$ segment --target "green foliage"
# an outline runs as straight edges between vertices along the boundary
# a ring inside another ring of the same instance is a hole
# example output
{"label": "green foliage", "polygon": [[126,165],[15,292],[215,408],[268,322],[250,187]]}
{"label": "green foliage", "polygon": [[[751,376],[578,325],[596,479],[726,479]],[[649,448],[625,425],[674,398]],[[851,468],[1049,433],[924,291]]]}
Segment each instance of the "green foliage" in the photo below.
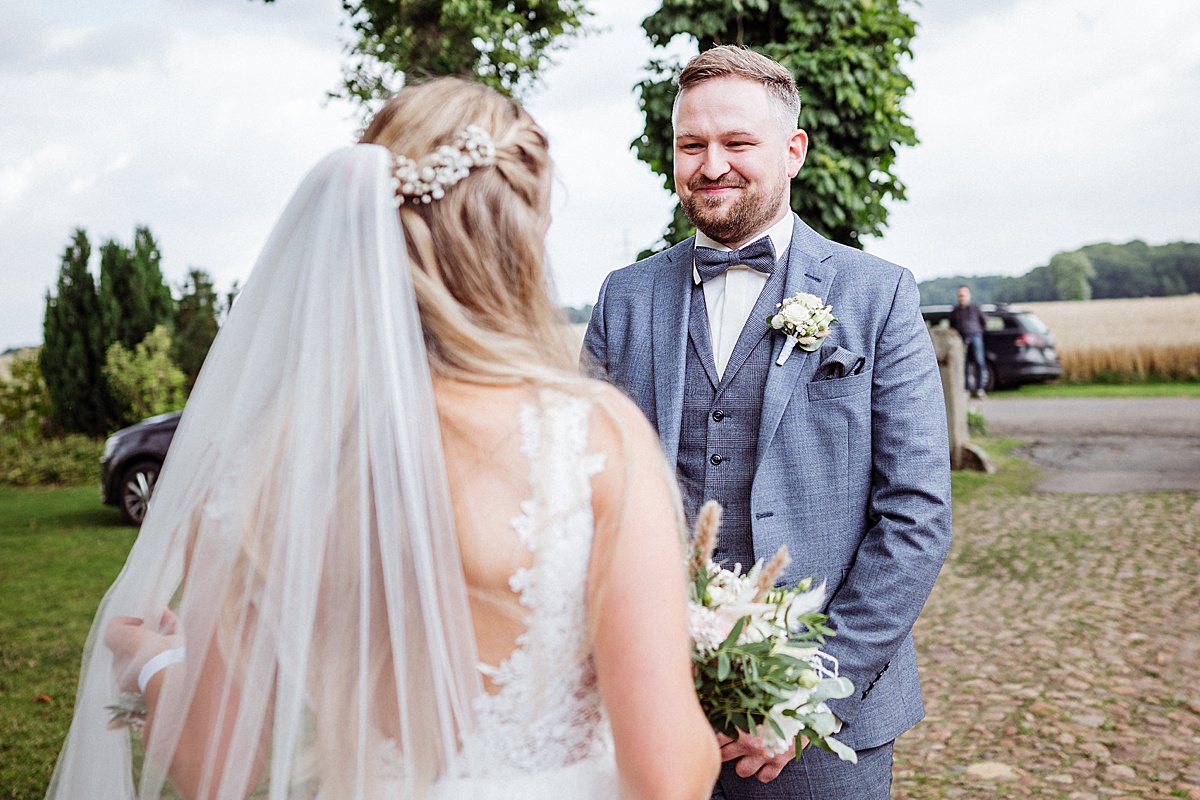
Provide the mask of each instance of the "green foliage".
{"label": "green foliage", "polygon": [[1090,281],[1095,275],[1095,271],[1087,256],[1077,251],[1056,254],[1051,260],[1048,269],[1051,280],[1055,286],[1060,301],[1083,301],[1090,300],[1092,295]]}
{"label": "green foliage", "polygon": [[1154,382],[1149,380],[1143,383],[1103,384],[1099,383],[1083,384],[1070,384],[1059,381],[1043,384],[1028,384],[1006,393],[1006,396],[1025,398],[1082,398],[1105,397],[1200,397],[1200,382]]}
{"label": "green foliage", "polygon": [[171,323],[174,312],[174,303],[169,288],[164,281],[160,268],[161,256],[158,246],[148,228],[139,225],[135,230],[133,248],[128,248],[114,240],[107,241],[101,248],[99,299],[106,338],[105,346],[117,341],[127,348],[132,348],[158,325]]}
{"label": "green foliage", "polygon": [[370,110],[397,87],[396,74],[403,73],[408,80],[447,75],[478,80],[508,95],[516,95],[537,77],[550,52],[561,47],[563,39],[578,32],[589,13],[581,0],[341,0],[354,38],[347,44],[342,85],[336,95],[355,102]]}
{"label": "green foliage", "polygon": [[960,286],[966,285],[971,291],[973,301],[981,304],[994,302],[994,288],[1002,276],[977,276],[973,277],[957,275],[957,276],[930,279],[919,284],[921,305],[954,305],[957,301],[957,291]]}
{"label": "green foliage", "polygon": [[1058,299],[1057,289],[1052,282],[1048,266],[1039,266],[1023,276],[1015,277],[1002,277],[996,283],[993,295],[995,302],[1001,303],[1022,302],[1043,302],[1054,301]]}
{"label": "green foliage", "polygon": [[37,353],[33,351],[16,355],[9,366],[10,376],[7,380],[0,381],[0,433],[29,438],[41,437],[50,433],[53,424],[51,399],[40,369]]}
{"label": "green foliage", "polygon": [[[901,68],[916,30],[916,22],[902,10],[900,0],[664,0],[660,9],[642,23],[653,44],[663,46],[678,36],[692,36],[703,51],[717,44],[744,44],[778,61],[793,72],[800,90],[803,107],[798,125],[810,134],[809,158],[792,185],[792,208],[814,229],[833,240],[858,247],[861,235],[881,235],[888,219],[884,199],[904,200],[906,188],[893,171],[898,146],[917,144],[917,138],[901,105],[913,85]],[[644,132],[633,144],[639,156],[672,190],[673,148],[670,113],[675,91],[672,80],[681,65],[654,59],[648,66],[652,76],[640,84],[640,104],[646,119]],[[689,224],[678,207],[660,246],[674,244],[692,233]]]}
{"label": "green foliage", "polygon": [[181,287],[181,296],[177,304],[175,318],[175,331],[171,347],[171,358],[186,377],[186,389],[190,392],[218,330],[219,300],[210,275],[203,270],[194,268],[189,271],[188,281]]}
{"label": "green foliage", "polygon": [[0,485],[23,486],[59,485],[66,486],[97,486],[99,461],[104,445],[100,440],[80,434],[68,434],[55,438],[46,438],[5,432],[0,434]]}
{"label": "green foliage", "polygon": [[1091,284],[1094,298],[1100,299],[1121,297],[1170,296],[1200,292],[1200,243],[1179,242],[1152,247],[1138,239],[1122,245],[1104,243],[1085,246],[1079,251],[1089,259],[1095,271]]}
{"label": "green foliage", "polygon": [[987,425],[986,420],[982,412],[977,407],[968,407],[967,416],[967,423],[969,435],[973,437],[983,437],[987,436]]}
{"label": "green foliage", "polygon": [[108,348],[104,374],[122,412],[123,421],[127,424],[155,415],[182,409],[186,400],[186,377],[171,359],[171,337],[166,327],[159,325],[130,351],[117,341]]}
{"label": "green foliage", "polygon": [[65,431],[102,436],[107,430],[112,417],[112,404],[103,378],[104,352],[108,344],[95,283],[88,267],[91,249],[84,229],[76,229],[64,252],[55,294],[47,293],[44,323],[44,344],[40,352],[40,366],[52,403],[54,421]]}
{"label": "green foliage", "polygon": [[[1086,246],[1076,251],[1058,254],[1055,258],[1078,255],[1087,259],[1092,269],[1091,276],[1079,265],[1080,274],[1086,275],[1092,298],[1101,299],[1181,295],[1200,292],[1200,243],[1179,242],[1160,246],[1150,246],[1138,239],[1125,244],[1100,243]],[[1052,275],[1051,265],[1037,267],[1022,276],[990,276],[942,278],[922,282],[919,287],[923,304],[953,303],[956,285],[965,284],[971,287],[973,295],[978,302],[1041,302],[1065,299]],[[1073,300],[1078,293],[1076,289],[1066,287]]]}
{"label": "green foliage", "polygon": [[590,320],[593,308],[593,304],[586,304],[578,307],[567,307],[564,309],[569,323],[574,324],[587,324]]}

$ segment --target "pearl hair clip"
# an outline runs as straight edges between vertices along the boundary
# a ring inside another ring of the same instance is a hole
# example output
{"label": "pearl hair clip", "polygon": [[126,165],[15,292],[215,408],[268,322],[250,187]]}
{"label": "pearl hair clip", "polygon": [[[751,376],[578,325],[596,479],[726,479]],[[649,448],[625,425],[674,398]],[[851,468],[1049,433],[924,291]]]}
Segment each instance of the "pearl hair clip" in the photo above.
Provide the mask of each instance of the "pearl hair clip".
{"label": "pearl hair clip", "polygon": [[407,198],[426,204],[444,197],[445,190],[467,177],[472,168],[492,164],[495,159],[495,147],[489,132],[476,125],[470,125],[456,133],[452,144],[439,147],[426,160],[424,166],[404,156],[394,156],[393,184],[398,208]]}

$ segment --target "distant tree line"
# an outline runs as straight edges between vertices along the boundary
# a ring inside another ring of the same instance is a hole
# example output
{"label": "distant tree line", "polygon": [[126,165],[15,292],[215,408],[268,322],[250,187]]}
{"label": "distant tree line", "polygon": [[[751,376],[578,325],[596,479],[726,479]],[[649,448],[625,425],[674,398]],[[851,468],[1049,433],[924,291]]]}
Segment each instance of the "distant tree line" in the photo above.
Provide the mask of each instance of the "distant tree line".
{"label": "distant tree line", "polygon": [[193,268],[174,297],[161,272],[159,247],[148,227],[137,227],[131,247],[111,239],[100,246],[98,279],[89,271],[92,249],[85,230],[77,228],[64,250],[55,290],[47,292],[43,342],[37,362],[50,409],[43,434],[59,431],[97,436],[150,415],[181,408],[198,374],[233,294],[221,301],[207,272]]}
{"label": "distant tree line", "polygon": [[959,276],[922,281],[919,286],[922,304],[949,304],[955,302],[956,289],[963,284],[971,288],[973,298],[979,302],[996,302],[1003,303],[1169,296],[1200,292],[1200,243],[1183,242],[1154,246],[1137,240],[1124,244],[1100,243],[1055,255],[1047,265],[1039,266],[1021,276]]}

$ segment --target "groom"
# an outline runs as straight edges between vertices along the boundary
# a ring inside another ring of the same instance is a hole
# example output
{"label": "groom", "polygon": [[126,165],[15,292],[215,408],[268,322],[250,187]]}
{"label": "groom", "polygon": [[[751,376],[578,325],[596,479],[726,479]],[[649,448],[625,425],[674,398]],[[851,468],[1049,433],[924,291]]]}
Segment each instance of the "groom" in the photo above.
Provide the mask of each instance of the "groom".
{"label": "groom", "polygon": [[[795,127],[801,103],[789,70],[751,50],[721,45],[696,56],[681,73],[673,116],[675,190],[698,235],[657,255],[610,274],[600,291],[583,346],[586,367],[624,389],[656,426],[669,460],[675,463],[689,519],[709,497],[725,507],[717,558],[747,566],[787,545],[794,560],[784,578],[790,585],[811,574],[826,582],[830,623],[837,635],[824,646],[857,689],[851,697],[829,703],[842,725],[839,739],[859,752],[855,766],[812,746],[797,763],[791,753],[769,758],[754,736],[722,741],[724,767],[713,797],[833,800],[876,800],[890,795],[893,740],[921,719],[923,710],[911,629],[933,585],[950,543],[951,527],[947,429],[936,359],[921,317],[917,287],[909,271],[818,236],[788,209],[790,182],[806,159],[807,134]],[[785,337],[765,323],[780,301],[799,292],[811,293],[832,307],[836,321],[816,352],[797,350],[777,365]]]}

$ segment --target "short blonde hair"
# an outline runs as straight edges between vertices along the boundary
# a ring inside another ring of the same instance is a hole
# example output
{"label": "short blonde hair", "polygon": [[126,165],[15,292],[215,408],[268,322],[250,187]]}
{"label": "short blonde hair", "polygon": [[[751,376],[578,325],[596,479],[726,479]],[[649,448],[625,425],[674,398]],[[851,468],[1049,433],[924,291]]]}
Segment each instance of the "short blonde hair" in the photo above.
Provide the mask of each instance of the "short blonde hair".
{"label": "short blonde hair", "polygon": [[675,99],[676,109],[680,98],[685,89],[713,79],[725,77],[737,77],[757,82],[765,88],[774,108],[782,129],[789,133],[796,128],[801,108],[800,96],[793,75],[787,68],[770,58],[745,47],[729,45],[718,45],[699,54],[690,60],[677,78],[678,92]]}
{"label": "short blonde hair", "polygon": [[368,125],[361,142],[377,144],[419,162],[471,124],[487,130],[495,144],[495,163],[472,168],[469,175],[432,203],[404,203],[399,212],[406,239],[415,291],[432,372],[438,375],[480,382],[519,382],[523,380],[559,380],[576,366],[562,329],[562,315],[550,298],[544,255],[544,234],[549,212],[549,189],[552,167],[546,135],[521,106],[486,86],[454,78],[443,78],[407,86],[385,104]]}

